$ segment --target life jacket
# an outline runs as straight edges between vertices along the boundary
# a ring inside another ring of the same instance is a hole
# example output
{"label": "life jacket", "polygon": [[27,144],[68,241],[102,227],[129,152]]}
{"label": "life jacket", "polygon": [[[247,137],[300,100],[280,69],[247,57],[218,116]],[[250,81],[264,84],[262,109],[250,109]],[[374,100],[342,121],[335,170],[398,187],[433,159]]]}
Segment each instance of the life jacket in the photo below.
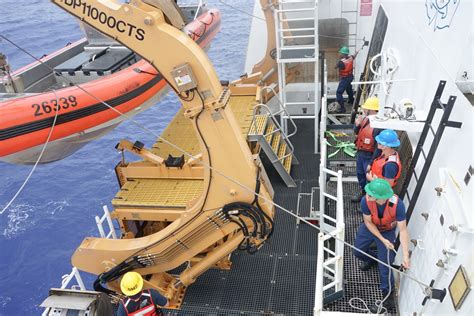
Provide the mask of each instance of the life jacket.
{"label": "life jacket", "polygon": [[160,308],[156,306],[152,298],[151,294],[149,290],[144,290],[138,299],[133,299],[129,298],[120,300],[126,310],[126,315],[137,316],[162,316],[163,314]]}
{"label": "life jacket", "polygon": [[375,149],[375,141],[373,137],[373,129],[370,125],[370,121],[368,117],[365,117],[362,122],[361,126],[356,138],[355,143],[357,150],[368,151],[366,152],[371,152],[373,153]]}
{"label": "life jacket", "polygon": [[402,167],[398,152],[395,152],[395,153],[389,156],[387,156],[381,155],[374,160],[372,165],[371,168],[372,173],[378,177],[376,178],[380,178],[388,180],[388,179],[383,176],[383,170],[384,166],[388,163],[396,163],[398,167],[398,171],[396,175],[393,180],[392,187],[396,186],[397,181],[401,175]]}
{"label": "life jacket", "polygon": [[342,77],[346,77],[352,75],[353,70],[353,66],[354,58],[351,56],[346,57],[348,58],[342,58],[341,61],[344,65],[344,68],[340,69],[339,72],[339,76]]}
{"label": "life jacket", "polygon": [[374,223],[377,227],[380,232],[389,231],[395,228],[397,223],[396,218],[396,210],[399,199],[397,195],[394,194],[386,203],[382,218],[380,218],[378,214],[377,203],[374,201],[369,201],[367,194],[366,199],[367,205],[370,211],[372,223]]}

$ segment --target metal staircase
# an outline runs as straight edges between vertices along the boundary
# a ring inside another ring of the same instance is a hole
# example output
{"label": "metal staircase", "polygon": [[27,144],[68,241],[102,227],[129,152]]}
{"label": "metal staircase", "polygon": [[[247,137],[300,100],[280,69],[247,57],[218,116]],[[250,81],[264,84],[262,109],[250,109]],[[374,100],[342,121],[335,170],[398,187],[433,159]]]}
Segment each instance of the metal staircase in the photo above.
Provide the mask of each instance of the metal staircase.
{"label": "metal staircase", "polygon": [[261,147],[285,183],[289,187],[296,187],[296,184],[290,174],[292,164],[297,164],[298,162],[294,154],[294,147],[289,139],[294,133],[287,135],[283,132],[280,124],[276,118],[276,115],[285,115],[289,117],[289,121],[294,125],[294,129],[296,132],[296,125],[284,108],[275,113],[272,113],[269,107],[263,104],[259,104],[254,109],[254,113],[252,123],[247,137],[249,142],[257,142]]}

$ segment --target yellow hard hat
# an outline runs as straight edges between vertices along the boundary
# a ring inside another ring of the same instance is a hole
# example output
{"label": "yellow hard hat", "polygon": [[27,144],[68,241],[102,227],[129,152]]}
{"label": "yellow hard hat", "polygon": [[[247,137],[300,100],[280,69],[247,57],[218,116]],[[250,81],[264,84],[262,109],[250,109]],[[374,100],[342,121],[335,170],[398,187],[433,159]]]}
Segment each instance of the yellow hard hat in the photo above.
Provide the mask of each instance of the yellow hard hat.
{"label": "yellow hard hat", "polygon": [[364,103],[362,106],[363,109],[372,110],[378,111],[379,109],[379,99],[376,97],[369,97]]}
{"label": "yellow hard hat", "polygon": [[139,273],[135,272],[127,272],[122,278],[120,285],[121,286],[121,290],[124,294],[128,296],[132,296],[138,293],[142,290],[143,286],[143,279],[141,275]]}

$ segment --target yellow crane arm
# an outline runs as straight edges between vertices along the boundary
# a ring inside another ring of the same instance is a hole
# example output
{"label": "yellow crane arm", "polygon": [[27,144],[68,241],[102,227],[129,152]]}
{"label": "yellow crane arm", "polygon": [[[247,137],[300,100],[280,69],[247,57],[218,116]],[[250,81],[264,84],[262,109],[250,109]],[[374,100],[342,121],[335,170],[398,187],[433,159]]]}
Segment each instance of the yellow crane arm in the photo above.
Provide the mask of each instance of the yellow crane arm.
{"label": "yellow crane arm", "polygon": [[[204,174],[204,190],[200,197],[186,208],[180,217],[158,232],[140,238],[116,240],[87,237],[73,255],[72,262],[79,269],[96,274],[113,271],[121,267],[132,268],[143,274],[153,274],[154,287],[163,289],[156,285],[164,281],[159,275],[176,267],[202,253],[208,253],[203,260],[182,272],[176,284],[191,285],[195,278],[237,247],[245,239],[239,228],[245,225],[268,233],[274,209],[270,202],[260,201],[257,211],[252,205],[255,197],[252,191],[256,186],[259,175],[254,159],[230,108],[227,104],[230,97],[230,91],[222,88],[213,66],[204,52],[189,36],[180,30],[179,16],[176,12],[173,1],[155,0],[132,0],[129,4],[110,0],[50,0],[81,20],[125,45],[140,55],[157,69],[179,95],[184,109],[184,115],[191,120],[200,144]],[[238,219],[238,209],[248,207],[262,223],[256,227],[254,218]],[[257,246],[263,242],[265,234],[254,234]],[[268,189],[262,184],[260,193],[271,199]]]}

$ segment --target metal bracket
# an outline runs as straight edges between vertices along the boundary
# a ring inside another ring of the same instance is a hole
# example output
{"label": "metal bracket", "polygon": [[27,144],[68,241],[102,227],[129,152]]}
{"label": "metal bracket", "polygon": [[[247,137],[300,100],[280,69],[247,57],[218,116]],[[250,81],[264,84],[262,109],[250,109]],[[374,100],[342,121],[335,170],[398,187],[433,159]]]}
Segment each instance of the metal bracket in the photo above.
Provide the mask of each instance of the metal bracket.
{"label": "metal bracket", "polygon": [[434,285],[435,280],[433,279],[430,283],[429,287],[425,288],[424,292],[426,295],[424,299],[423,298],[422,306],[424,306],[428,300],[433,299],[439,300],[442,303],[447,293],[446,289],[445,288],[441,290],[442,289],[435,289],[431,287]]}
{"label": "metal bracket", "polygon": [[461,128],[462,124],[462,122],[452,121],[447,121],[445,124],[445,126],[450,127],[457,128]]}

